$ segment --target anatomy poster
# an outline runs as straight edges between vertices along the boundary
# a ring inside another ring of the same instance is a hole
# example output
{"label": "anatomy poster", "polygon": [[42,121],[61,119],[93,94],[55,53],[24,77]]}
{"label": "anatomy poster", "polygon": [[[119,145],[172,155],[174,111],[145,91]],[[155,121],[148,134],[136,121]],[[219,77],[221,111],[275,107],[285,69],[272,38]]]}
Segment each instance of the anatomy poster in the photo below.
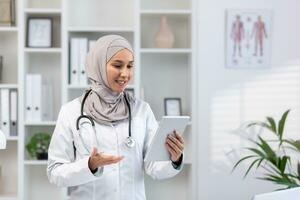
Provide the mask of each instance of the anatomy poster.
{"label": "anatomy poster", "polygon": [[254,68],[269,67],[270,63],[270,59],[271,32],[271,12],[264,10],[227,10],[226,31],[226,61],[227,67],[234,68]]}

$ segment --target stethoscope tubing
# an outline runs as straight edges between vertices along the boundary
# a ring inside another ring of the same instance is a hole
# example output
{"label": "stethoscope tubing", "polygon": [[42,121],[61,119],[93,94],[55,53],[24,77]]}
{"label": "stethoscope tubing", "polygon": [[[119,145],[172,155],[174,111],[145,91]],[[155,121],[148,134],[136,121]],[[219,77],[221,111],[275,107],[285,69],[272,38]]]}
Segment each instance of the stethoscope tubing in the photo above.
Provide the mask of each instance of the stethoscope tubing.
{"label": "stethoscope tubing", "polygon": [[[79,117],[77,118],[76,123],[76,128],[79,133],[80,136],[79,136],[82,142],[85,149],[89,152],[88,148],[85,145],[83,141],[82,135],[81,135],[79,126],[80,120],[84,118],[88,119],[90,122],[94,131],[94,133],[96,136],[95,123],[91,116],[87,115],[84,115],[83,112],[85,102],[92,89],[89,89],[85,94],[82,101],[81,106],[81,112]],[[131,109],[130,104],[128,100],[127,94],[125,91],[124,94],[125,102],[129,112],[129,117],[128,122],[129,120],[128,131],[128,136],[126,139],[126,145],[131,148],[132,147],[135,145],[135,142],[131,136],[132,136],[131,131],[131,117],[132,119],[131,113]]]}

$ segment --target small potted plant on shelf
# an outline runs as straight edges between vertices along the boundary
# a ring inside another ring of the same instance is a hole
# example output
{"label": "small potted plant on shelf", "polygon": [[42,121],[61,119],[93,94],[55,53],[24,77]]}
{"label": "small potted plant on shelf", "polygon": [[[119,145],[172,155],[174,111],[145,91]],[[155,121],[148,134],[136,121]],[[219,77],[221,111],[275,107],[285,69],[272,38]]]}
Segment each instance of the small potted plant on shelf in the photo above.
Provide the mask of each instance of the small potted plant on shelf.
{"label": "small potted plant on shelf", "polygon": [[245,148],[249,153],[240,159],[234,166],[232,172],[243,162],[247,160],[251,160],[248,165],[244,176],[245,178],[253,167],[257,169],[262,169],[265,173],[257,178],[261,180],[269,181],[280,186],[280,189],[287,189],[300,186],[300,163],[299,159],[300,147],[300,140],[288,139],[284,137],[284,129],[286,120],[290,110],[286,110],[278,122],[278,123],[271,117],[267,117],[265,122],[260,121],[252,123],[248,123],[246,126],[246,130],[250,127],[257,126],[270,131],[267,131],[274,136],[274,139],[265,139],[260,135],[256,133],[255,139],[249,137],[248,139],[253,145]]}
{"label": "small potted plant on shelf", "polygon": [[28,152],[31,157],[40,160],[47,160],[48,158],[48,149],[50,142],[51,137],[48,133],[40,132],[41,133],[37,133],[32,136],[26,146],[26,148]]}

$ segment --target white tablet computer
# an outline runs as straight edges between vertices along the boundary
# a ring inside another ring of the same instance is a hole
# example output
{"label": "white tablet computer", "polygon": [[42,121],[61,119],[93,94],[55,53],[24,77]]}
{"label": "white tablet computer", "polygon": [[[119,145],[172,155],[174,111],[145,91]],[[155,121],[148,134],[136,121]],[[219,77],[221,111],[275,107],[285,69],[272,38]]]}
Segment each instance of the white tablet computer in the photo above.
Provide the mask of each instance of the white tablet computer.
{"label": "white tablet computer", "polygon": [[166,138],[168,134],[173,133],[174,130],[182,135],[191,117],[187,116],[163,116],[162,120],[160,121],[159,126],[151,142],[145,157],[143,160],[147,162],[152,161],[166,161],[170,160],[170,156],[166,148],[165,144]]}

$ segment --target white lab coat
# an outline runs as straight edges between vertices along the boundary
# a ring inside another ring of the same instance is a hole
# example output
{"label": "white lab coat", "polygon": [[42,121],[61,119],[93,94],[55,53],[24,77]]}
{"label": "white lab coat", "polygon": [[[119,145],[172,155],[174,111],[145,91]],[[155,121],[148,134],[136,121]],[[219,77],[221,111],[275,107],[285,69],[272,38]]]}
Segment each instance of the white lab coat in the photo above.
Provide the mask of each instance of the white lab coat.
{"label": "white lab coat", "polygon": [[[86,145],[83,145],[81,138],[76,128],[76,120],[80,114],[80,103],[78,98],[64,105],[63,105],[60,111],[55,129],[49,146],[47,174],[50,182],[62,187],[75,186],[79,186],[71,194],[71,200],[145,200],[144,171],[154,179],[163,179],[172,177],[179,173],[182,168],[182,163],[179,169],[175,169],[170,161],[165,161],[145,163],[143,159],[147,151],[150,142],[158,126],[153,113],[149,105],[143,101],[137,100],[132,114],[132,136],[136,142],[135,147],[130,149],[124,143],[125,139],[128,135],[128,120],[109,126],[101,125],[95,122],[96,136],[92,130],[92,126],[82,120],[81,127],[81,135]],[[124,159],[118,163],[101,167],[94,175],[90,170],[88,166],[89,153],[94,145],[101,151],[114,155],[123,155]],[[76,148],[76,154],[74,154],[74,148],[72,142],[73,140]],[[85,147],[90,148],[88,153]]]}

